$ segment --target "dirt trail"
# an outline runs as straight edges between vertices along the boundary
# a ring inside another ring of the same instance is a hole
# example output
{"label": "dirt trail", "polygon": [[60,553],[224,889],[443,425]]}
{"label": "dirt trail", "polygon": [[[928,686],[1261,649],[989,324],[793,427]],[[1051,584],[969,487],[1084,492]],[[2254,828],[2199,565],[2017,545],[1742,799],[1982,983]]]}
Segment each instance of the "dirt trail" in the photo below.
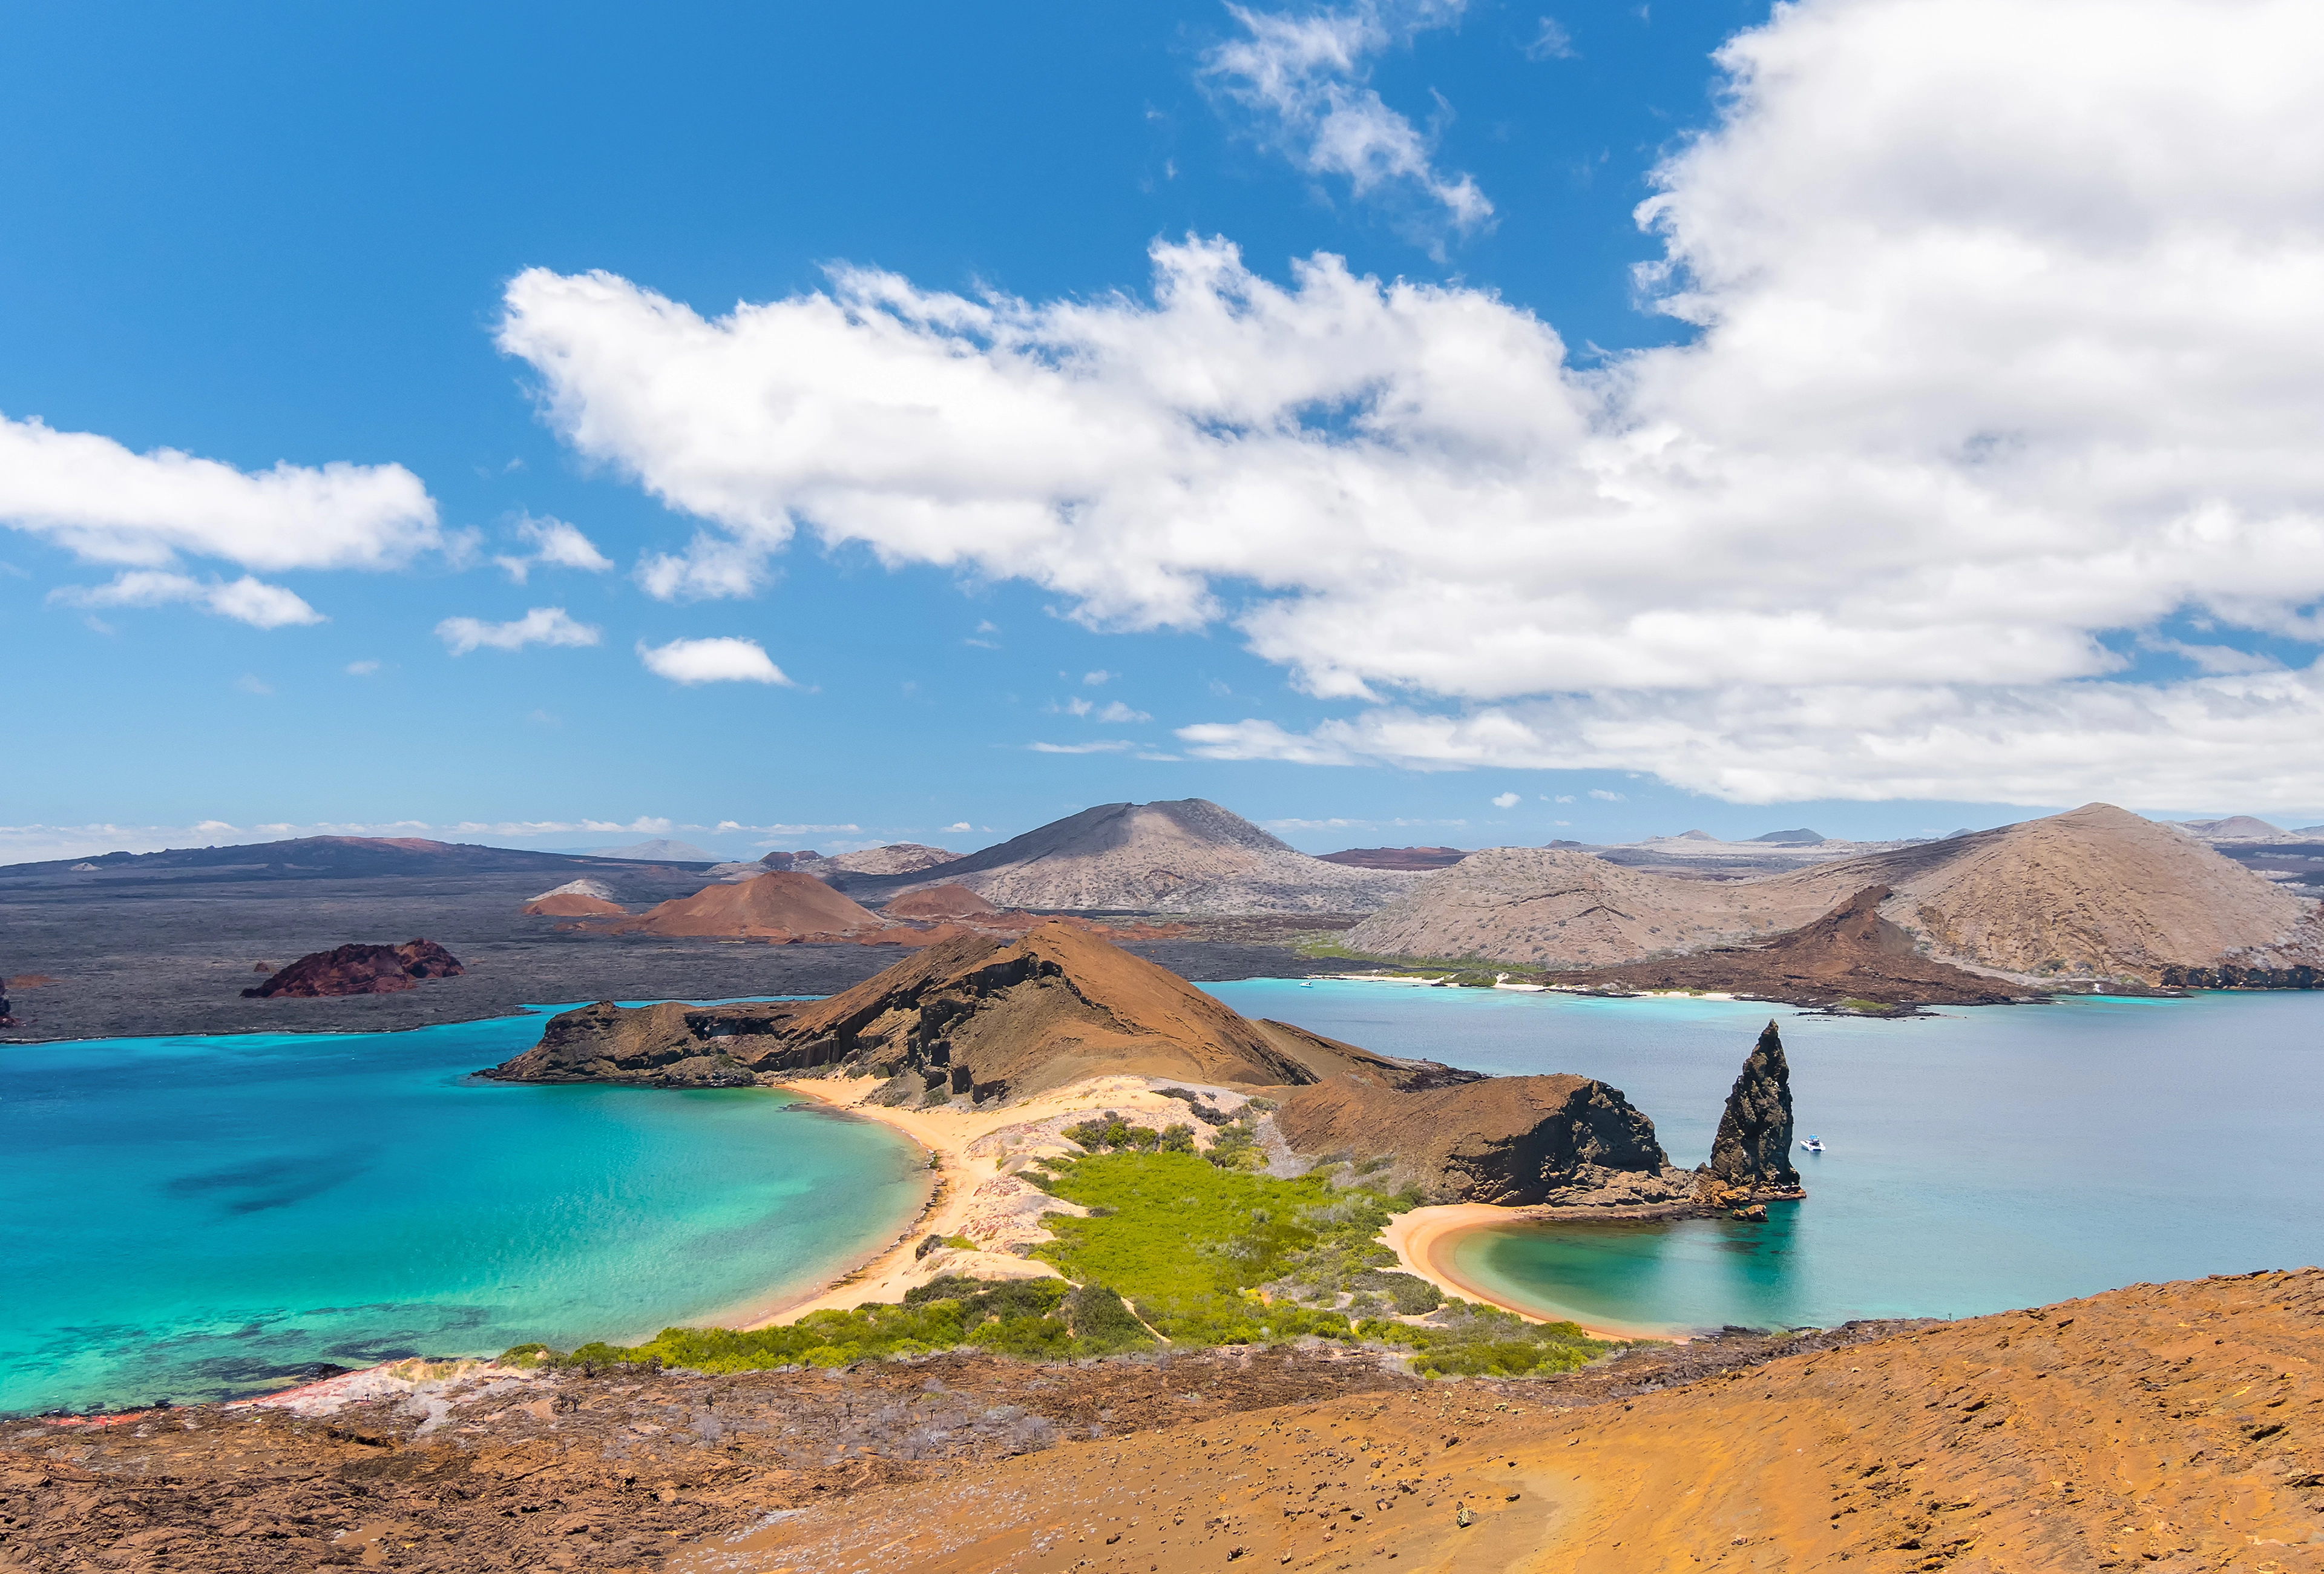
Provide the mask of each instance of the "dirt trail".
{"label": "dirt trail", "polygon": [[1840,1567],[1872,1570],[2248,1569],[2259,1574],[2324,1569],[2324,1275],[2311,1271],[2132,1290],[1798,1356],[1618,1404],[1565,1411],[1546,1385],[1527,1403],[1524,1385],[1443,1384],[1176,1428],[1130,1445],[1101,1440],[956,1474],[940,1485],[863,1494],[839,1514],[813,1510],[673,1561],[692,1574],[885,1566],[937,1574],[1046,1569],[1146,1574],[1213,1568],[1387,1569],[1444,1574]]}

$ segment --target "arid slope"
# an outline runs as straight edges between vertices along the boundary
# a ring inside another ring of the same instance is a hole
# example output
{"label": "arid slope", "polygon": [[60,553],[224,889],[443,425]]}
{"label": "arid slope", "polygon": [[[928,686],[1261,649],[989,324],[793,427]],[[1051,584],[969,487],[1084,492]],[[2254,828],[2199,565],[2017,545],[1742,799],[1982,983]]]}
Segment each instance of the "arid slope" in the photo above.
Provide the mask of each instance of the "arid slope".
{"label": "arid slope", "polygon": [[1069,1568],[1093,1574],[1178,1574],[1228,1565],[1294,1570],[1393,1568],[1420,1574],[1628,1574],[1693,1568],[1918,1570],[2245,1569],[2262,1574],[2324,1570],[2324,1279],[2314,1270],[2126,1290],[1789,1357],[1609,1406],[1568,1411],[1551,1386],[1444,1384],[1183,1425],[1142,1440],[1084,1441],[1036,1458],[966,1465],[941,1483],[878,1490],[675,1560],[688,1574],[880,1566],[917,1574],[983,1574]]}

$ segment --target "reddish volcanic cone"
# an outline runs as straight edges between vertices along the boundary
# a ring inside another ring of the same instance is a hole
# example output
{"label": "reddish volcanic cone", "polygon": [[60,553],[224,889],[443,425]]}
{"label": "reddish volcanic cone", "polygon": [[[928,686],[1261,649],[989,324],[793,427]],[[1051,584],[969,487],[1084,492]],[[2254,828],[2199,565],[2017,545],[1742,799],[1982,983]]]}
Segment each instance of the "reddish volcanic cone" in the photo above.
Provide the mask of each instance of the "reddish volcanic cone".
{"label": "reddish volcanic cone", "polygon": [[878,916],[809,875],[792,872],[774,872],[738,883],[715,884],[687,897],[665,902],[616,928],[619,932],[641,932],[659,935],[785,940],[815,935],[845,936],[884,927]]}
{"label": "reddish volcanic cone", "polygon": [[909,892],[892,900],[883,908],[883,915],[890,919],[927,920],[963,919],[997,914],[1001,911],[963,885],[948,884]]}

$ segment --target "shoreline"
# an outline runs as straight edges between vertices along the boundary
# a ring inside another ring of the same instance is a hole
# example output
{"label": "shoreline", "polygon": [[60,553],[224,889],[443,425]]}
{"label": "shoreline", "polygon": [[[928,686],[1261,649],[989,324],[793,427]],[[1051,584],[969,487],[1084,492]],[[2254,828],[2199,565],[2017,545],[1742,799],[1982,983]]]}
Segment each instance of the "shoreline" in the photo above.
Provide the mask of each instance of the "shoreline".
{"label": "shoreline", "polygon": [[[1400,1268],[1435,1285],[1447,1295],[1493,1306],[1533,1322],[1574,1321],[1591,1337],[1603,1339],[1685,1344],[1690,1336],[1549,1316],[1475,1286],[1454,1273],[1448,1264],[1449,1246],[1460,1237],[1481,1229],[1514,1223],[1572,1219],[1570,1213],[1545,1208],[1511,1208],[1482,1203],[1460,1203],[1421,1208],[1395,1217],[1381,1233],[1381,1241],[1397,1253]],[[1673,1210],[1622,1210],[1618,1217],[1658,1217]]]}
{"label": "shoreline", "polygon": [[1065,1154],[1079,1151],[1062,1140],[1032,1129],[1107,1110],[1172,1120],[1184,1115],[1185,1104],[1153,1093],[1150,1078],[1120,1075],[1092,1078],[995,1109],[907,1108],[865,1102],[883,1083],[880,1078],[798,1078],[762,1084],[894,1130],[930,1156],[933,1182],[912,1220],[898,1236],[808,1288],[749,1297],[706,1321],[710,1325],[747,1330],[789,1324],[820,1310],[850,1310],[867,1302],[898,1302],[911,1289],[948,1273],[991,1279],[1061,1277],[1050,1264],[1013,1251],[945,1245],[920,1251],[929,1237],[1025,1245],[1027,1212],[1079,1212],[1074,1205],[1047,1197],[1016,1177],[1044,1150]]}

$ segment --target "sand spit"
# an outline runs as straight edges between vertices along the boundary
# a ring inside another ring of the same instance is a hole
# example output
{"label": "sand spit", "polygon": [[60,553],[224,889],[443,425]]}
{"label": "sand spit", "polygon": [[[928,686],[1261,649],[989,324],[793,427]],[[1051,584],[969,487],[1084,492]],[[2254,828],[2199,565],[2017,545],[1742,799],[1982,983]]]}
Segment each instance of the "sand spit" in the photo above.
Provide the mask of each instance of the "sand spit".
{"label": "sand spit", "polygon": [[869,1565],[944,1574],[1074,1568],[1098,1574],[1176,1574],[1240,1561],[1259,1569],[1404,1569],[1437,1574],[1831,1567],[1959,1571],[2126,1568],[2324,1569],[2324,1459],[2310,1435],[2324,1405],[2324,1274],[2310,1270],[2131,1290],[1800,1354],[1610,1405],[1568,1409],[1552,1384],[1445,1384],[1177,1427],[1142,1440],[1080,1441],[1040,1456],[964,1468],[940,1483],[875,1490],[673,1560],[687,1574],[750,1574]]}

